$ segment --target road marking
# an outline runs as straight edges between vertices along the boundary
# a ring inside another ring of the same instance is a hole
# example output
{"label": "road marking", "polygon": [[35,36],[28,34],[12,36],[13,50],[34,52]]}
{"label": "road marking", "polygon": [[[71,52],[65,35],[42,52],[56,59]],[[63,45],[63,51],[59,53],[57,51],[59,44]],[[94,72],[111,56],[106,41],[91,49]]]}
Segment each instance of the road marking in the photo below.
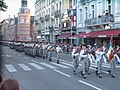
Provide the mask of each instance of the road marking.
{"label": "road marking", "polygon": [[44,68],[34,63],[29,63],[30,65],[38,69],[39,70],[45,69]]}
{"label": "road marking", "polygon": [[30,59],[28,57],[24,57],[26,59]]}
{"label": "road marking", "polygon": [[52,69],[58,68],[56,67],[46,63],[39,63],[41,64]]}
{"label": "road marking", "polygon": [[11,57],[11,55],[6,55],[7,57]]}
{"label": "road marking", "polygon": [[97,90],[103,90],[93,85],[88,83],[81,80],[78,81],[84,84],[93,88]]}
{"label": "road marking", "polygon": [[18,54],[16,55],[20,56],[22,55]]}
{"label": "road marking", "polygon": [[59,73],[68,77],[72,77],[71,76],[62,72],[55,69],[53,70]]}
{"label": "road marking", "polygon": [[64,68],[69,68],[69,67],[59,64],[52,62],[51,63],[51,64]]}
{"label": "road marking", "polygon": [[0,57],[6,56],[4,55],[0,55]]}
{"label": "road marking", "polygon": [[36,63],[38,63],[38,62],[34,60],[30,60]]}
{"label": "road marking", "polygon": [[31,69],[27,66],[24,64],[18,64],[20,67],[26,71],[30,71]]}
{"label": "road marking", "polygon": [[14,51],[13,54],[16,54]]}
{"label": "road marking", "polygon": [[62,62],[60,63],[73,67],[73,65],[68,63]]}
{"label": "road marking", "polygon": [[6,65],[5,66],[9,72],[17,72],[17,70],[10,64]]}

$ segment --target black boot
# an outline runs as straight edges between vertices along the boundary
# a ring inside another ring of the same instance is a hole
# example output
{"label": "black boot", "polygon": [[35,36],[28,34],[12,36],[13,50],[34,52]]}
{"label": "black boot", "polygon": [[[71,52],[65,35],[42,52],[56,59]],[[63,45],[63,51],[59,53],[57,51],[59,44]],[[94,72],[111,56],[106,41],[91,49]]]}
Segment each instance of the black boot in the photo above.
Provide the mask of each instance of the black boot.
{"label": "black boot", "polygon": [[76,71],[74,69],[73,71],[74,75],[76,75]]}
{"label": "black boot", "polygon": [[99,78],[103,78],[102,77],[100,73],[98,74]]}
{"label": "black boot", "polygon": [[115,78],[115,75],[113,74],[110,75],[114,78]]}
{"label": "black boot", "polygon": [[83,71],[81,71],[81,75],[83,76]]}
{"label": "black boot", "polygon": [[52,61],[50,57],[49,60],[50,61]]}
{"label": "black boot", "polygon": [[45,59],[45,56],[43,56],[43,59]]}
{"label": "black boot", "polygon": [[57,62],[58,65],[60,63],[58,59]]}
{"label": "black boot", "polygon": [[98,77],[98,71],[96,70],[95,72]]}
{"label": "black boot", "polygon": [[109,75],[111,75],[111,71],[109,69],[108,71]]}
{"label": "black boot", "polygon": [[83,78],[86,79],[85,73],[84,75],[83,73]]}

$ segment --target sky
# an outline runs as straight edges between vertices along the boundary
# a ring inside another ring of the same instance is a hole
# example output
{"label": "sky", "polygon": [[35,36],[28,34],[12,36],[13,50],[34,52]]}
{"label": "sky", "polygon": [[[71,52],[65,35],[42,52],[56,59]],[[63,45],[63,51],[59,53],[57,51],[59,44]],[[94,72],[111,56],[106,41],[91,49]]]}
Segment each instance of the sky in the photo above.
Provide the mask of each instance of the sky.
{"label": "sky", "polygon": [[[19,10],[19,9],[21,6],[21,0],[4,0],[5,2],[8,6],[8,8],[6,12],[4,12],[0,11],[0,21],[1,21],[8,18],[10,14],[10,18],[11,16],[13,19],[14,14],[17,18],[17,14]],[[28,8],[30,9],[31,15],[34,15],[35,11],[35,5],[34,7],[35,1],[36,0],[28,0]]]}

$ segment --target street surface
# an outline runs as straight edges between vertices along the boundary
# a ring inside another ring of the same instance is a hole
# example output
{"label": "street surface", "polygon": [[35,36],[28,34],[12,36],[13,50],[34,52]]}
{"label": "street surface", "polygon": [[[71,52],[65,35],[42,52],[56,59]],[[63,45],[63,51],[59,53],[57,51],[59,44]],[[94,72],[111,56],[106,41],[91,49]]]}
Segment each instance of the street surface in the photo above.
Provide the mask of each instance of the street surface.
{"label": "street surface", "polygon": [[20,90],[120,90],[120,64],[116,64],[115,78],[112,78],[110,75],[109,76],[107,71],[109,70],[109,64],[103,64],[103,69],[102,78],[98,78],[95,73],[96,68],[95,70],[96,65],[94,64],[91,65],[90,71],[90,75],[86,75],[87,78],[85,79],[84,80],[80,73],[81,69],[81,62],[78,69],[77,70],[77,75],[75,75],[74,76],[72,66],[73,68],[72,60],[70,55],[62,54],[61,53],[61,57],[60,64],[56,64],[56,54],[54,53],[53,57],[52,62],[49,62],[48,57],[47,59],[43,59],[39,57],[35,57],[35,58],[25,55],[24,52],[18,52],[13,49],[11,49],[8,47],[4,47],[2,46],[3,51],[0,57],[2,57],[2,73],[4,77],[4,79],[12,78],[18,80],[20,86]]}

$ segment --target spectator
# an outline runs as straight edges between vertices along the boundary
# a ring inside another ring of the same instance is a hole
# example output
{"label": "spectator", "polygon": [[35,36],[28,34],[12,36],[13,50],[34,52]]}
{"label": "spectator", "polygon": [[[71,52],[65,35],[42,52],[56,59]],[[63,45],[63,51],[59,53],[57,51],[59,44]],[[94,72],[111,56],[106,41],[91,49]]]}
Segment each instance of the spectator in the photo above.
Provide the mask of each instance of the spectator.
{"label": "spectator", "polygon": [[106,11],[106,15],[110,14],[109,13],[107,9]]}
{"label": "spectator", "polygon": [[3,81],[1,85],[1,89],[0,90],[19,90],[19,85],[17,81],[18,80],[8,79],[4,81]]}
{"label": "spectator", "polygon": [[0,76],[0,85],[2,83],[3,79],[1,73]]}
{"label": "spectator", "polygon": [[102,15],[104,16],[105,15],[105,11],[104,10]]}

